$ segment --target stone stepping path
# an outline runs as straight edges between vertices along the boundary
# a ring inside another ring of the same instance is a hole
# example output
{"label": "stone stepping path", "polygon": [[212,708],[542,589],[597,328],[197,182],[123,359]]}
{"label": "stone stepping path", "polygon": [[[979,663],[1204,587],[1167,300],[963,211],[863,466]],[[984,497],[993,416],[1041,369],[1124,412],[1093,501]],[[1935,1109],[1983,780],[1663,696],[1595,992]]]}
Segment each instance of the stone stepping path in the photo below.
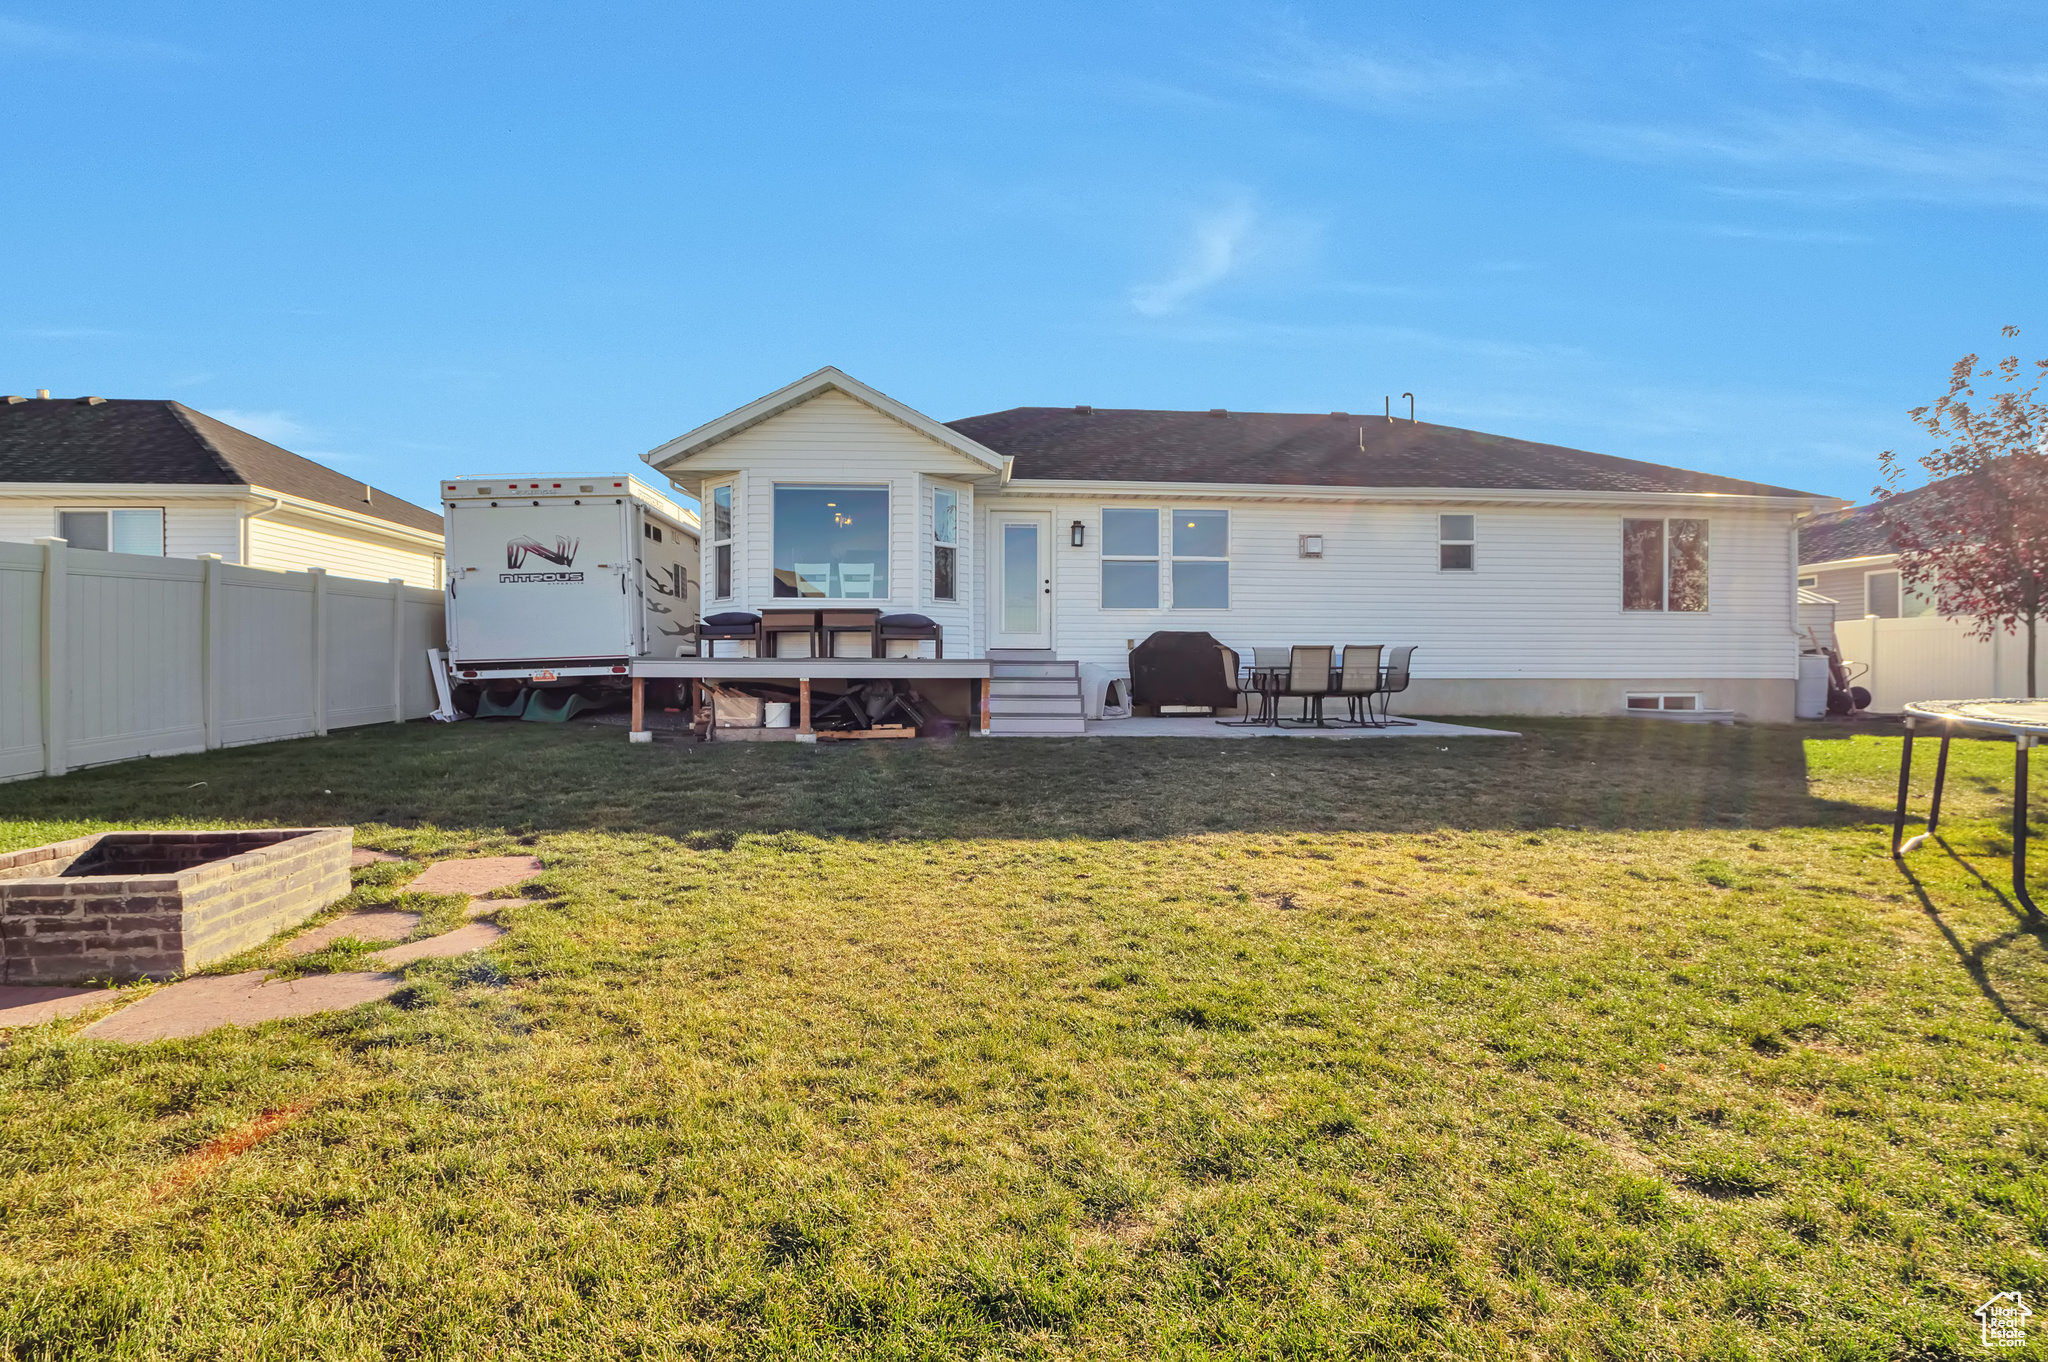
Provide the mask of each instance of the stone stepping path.
{"label": "stone stepping path", "polygon": [[[370,957],[380,970],[275,979],[267,969],[226,976],[200,976],[164,987],[83,1029],[82,1036],[129,1043],[192,1037],[226,1025],[247,1025],[350,1007],[387,997],[404,983],[398,968],[417,959],[457,957],[490,947],[509,933],[496,923],[474,921],[441,935],[385,949]],[[529,880],[545,869],[536,857],[512,856],[436,862],[406,886],[409,891],[470,894],[467,912],[472,919],[532,902],[524,898],[492,899],[474,897]],[[283,948],[287,955],[306,955],[342,938],[398,941],[418,928],[420,915],[389,909],[372,909],[347,915],[290,941]],[[106,990],[0,986],[0,1027],[31,1025],[79,1011],[106,997]],[[404,859],[387,853],[358,849],[351,854],[354,866]]]}
{"label": "stone stepping path", "polygon": [[447,933],[378,952],[370,958],[379,966],[389,969],[423,958],[451,958],[487,948],[508,934],[508,929],[490,923],[473,922]]}
{"label": "stone stepping path", "polygon": [[405,886],[408,891],[449,894],[460,893],[475,896],[520,883],[541,873],[544,868],[538,859],[530,855],[438,861]]}
{"label": "stone stepping path", "polygon": [[202,976],[171,985],[83,1029],[83,1037],[131,1043],[194,1037],[228,1024],[244,1026],[354,1006],[386,997],[404,982],[397,973],[343,973],[308,976],[293,980],[273,980],[267,970],[224,976]]}
{"label": "stone stepping path", "polygon": [[419,914],[387,909],[372,909],[348,914],[291,940],[284,945],[283,953],[288,956],[300,956],[317,951],[337,940],[348,938],[365,941],[400,941],[416,930],[421,919]]}
{"label": "stone stepping path", "polygon": [[358,868],[372,864],[398,862],[406,858],[389,853],[367,848],[354,848],[351,852],[350,868]]}
{"label": "stone stepping path", "polygon": [[114,1000],[118,996],[108,989],[49,986],[15,986],[0,986],[0,1029],[34,1026],[88,1009],[96,1003]]}

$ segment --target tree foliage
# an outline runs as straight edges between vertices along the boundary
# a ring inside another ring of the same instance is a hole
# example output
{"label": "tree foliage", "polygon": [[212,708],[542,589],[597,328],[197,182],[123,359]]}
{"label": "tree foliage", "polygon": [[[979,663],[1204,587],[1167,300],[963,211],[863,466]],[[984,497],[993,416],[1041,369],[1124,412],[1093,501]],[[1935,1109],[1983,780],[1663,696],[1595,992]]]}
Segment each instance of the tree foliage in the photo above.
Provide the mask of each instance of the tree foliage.
{"label": "tree foliage", "polygon": [[[1931,476],[1930,486],[1911,493],[1898,491],[1910,462],[1888,449],[1879,458],[1885,484],[1876,489],[1878,513],[1898,553],[1903,580],[1932,596],[1943,614],[1970,618],[1979,637],[2022,630],[2027,638],[2028,696],[2037,694],[2034,652],[2036,625],[2048,603],[2048,409],[2038,395],[2048,372],[2048,359],[2024,363],[2015,355],[1991,364],[1970,353],[1953,366],[1947,392],[1930,405],[1912,409],[1909,416],[1941,444],[1911,463]],[[2004,339],[2018,337],[2018,327],[2003,327]]]}

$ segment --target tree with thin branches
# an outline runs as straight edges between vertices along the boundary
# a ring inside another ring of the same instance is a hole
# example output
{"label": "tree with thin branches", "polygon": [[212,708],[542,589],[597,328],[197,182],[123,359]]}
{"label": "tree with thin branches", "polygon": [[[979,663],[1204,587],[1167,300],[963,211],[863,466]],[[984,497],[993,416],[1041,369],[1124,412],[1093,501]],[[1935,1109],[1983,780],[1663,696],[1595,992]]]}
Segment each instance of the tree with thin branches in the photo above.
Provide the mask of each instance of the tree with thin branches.
{"label": "tree with thin branches", "polygon": [[[1970,618],[1977,638],[2023,630],[2026,641],[2028,698],[2037,696],[2036,630],[2048,600],[2048,409],[2038,395],[2048,372],[2048,358],[2024,364],[2016,355],[1991,364],[1970,353],[1953,366],[1947,393],[1908,415],[1941,444],[1913,461],[1934,483],[1910,498],[1897,487],[1907,474],[1910,462],[1888,449],[1879,457],[1884,484],[1876,489],[1879,516],[1900,556],[1901,580],[1932,596],[1941,614]],[[2017,327],[2005,326],[2000,335],[2009,340],[2020,335]]]}

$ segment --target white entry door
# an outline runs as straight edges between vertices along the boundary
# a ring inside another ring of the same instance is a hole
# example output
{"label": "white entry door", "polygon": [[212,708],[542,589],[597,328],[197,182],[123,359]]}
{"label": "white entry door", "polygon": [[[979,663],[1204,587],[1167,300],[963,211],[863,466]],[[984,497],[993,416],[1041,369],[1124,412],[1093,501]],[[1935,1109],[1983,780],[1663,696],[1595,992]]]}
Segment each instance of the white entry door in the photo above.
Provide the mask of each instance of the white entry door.
{"label": "white entry door", "polygon": [[996,648],[1051,648],[1051,546],[1052,518],[1049,512],[992,513],[990,526],[995,570],[990,577],[990,646]]}

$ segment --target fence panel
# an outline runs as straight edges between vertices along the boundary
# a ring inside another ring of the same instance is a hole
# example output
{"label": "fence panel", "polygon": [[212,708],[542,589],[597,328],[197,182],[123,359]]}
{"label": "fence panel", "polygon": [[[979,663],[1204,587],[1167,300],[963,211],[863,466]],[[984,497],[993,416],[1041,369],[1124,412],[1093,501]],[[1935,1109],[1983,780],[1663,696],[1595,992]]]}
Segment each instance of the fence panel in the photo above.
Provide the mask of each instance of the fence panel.
{"label": "fence panel", "polygon": [[0,543],[0,780],[144,756],[305,736],[331,728],[426,716],[437,704],[425,650],[445,645],[444,604],[439,592],[307,573],[273,572],[226,564],[74,550],[56,540],[32,546]]}
{"label": "fence panel", "polygon": [[[1836,633],[1845,662],[1863,664],[1868,670],[1857,682],[1871,691],[1873,711],[1895,714],[1912,701],[2017,696],[2026,694],[2026,652],[2023,634],[1999,634],[1988,640],[1971,636],[1972,621],[1934,616],[1890,619],[1868,616],[1836,622]],[[2048,665],[2036,665],[2043,685],[2048,685]],[[2037,656],[2048,652],[2037,639]]]}
{"label": "fence panel", "polygon": [[40,773],[44,767],[41,671],[43,552],[38,546],[0,543],[0,780]]}

